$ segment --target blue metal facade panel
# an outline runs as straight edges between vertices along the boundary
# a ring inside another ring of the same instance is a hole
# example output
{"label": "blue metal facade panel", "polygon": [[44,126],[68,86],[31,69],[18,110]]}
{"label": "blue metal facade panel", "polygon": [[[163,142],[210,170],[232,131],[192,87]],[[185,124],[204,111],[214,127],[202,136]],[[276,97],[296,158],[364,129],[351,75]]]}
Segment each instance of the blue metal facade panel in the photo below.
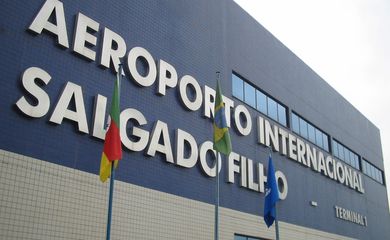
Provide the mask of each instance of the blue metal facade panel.
{"label": "blue metal facade panel", "polygon": [[[207,85],[214,88],[215,71],[220,70],[223,76],[222,85],[224,94],[231,98],[231,72],[236,71],[290,108],[302,114],[323,130],[352,147],[356,147],[364,157],[370,157],[381,167],[383,163],[378,130],[362,116],[283,45],[232,2],[218,1],[99,1],[85,0],[76,2],[63,0],[67,24],[67,31],[71,47],[76,14],[80,12],[100,23],[97,47],[92,48],[100,55],[103,28],[107,27],[124,37],[128,50],[136,46],[144,47],[151,53],[155,60],[162,59],[173,65],[180,77],[188,74],[196,78],[201,86]],[[50,123],[49,119],[66,82],[70,81],[82,87],[89,129],[92,133],[94,97],[98,94],[111,98],[115,74],[110,70],[99,67],[97,62],[88,61],[67,49],[59,47],[52,35],[45,33],[37,35],[26,30],[45,1],[38,0],[21,3],[17,1],[4,1],[0,9],[2,18],[0,28],[1,75],[2,89],[0,105],[1,117],[0,148],[91,173],[98,174],[103,141],[77,131],[77,125],[66,120],[60,125]],[[279,205],[278,213],[282,221],[361,239],[384,239],[390,235],[386,188],[364,176],[365,194],[361,194],[275,153],[274,166],[286,175],[289,186],[288,198]],[[204,175],[198,165],[190,169],[185,169],[166,162],[163,156],[148,157],[142,152],[126,151],[117,172],[118,180],[209,203],[214,203],[214,179]],[[169,126],[171,142],[174,150],[175,130],[179,128],[191,133],[199,144],[212,138],[212,127],[211,120],[203,118],[201,109],[195,112],[186,111],[180,102],[177,88],[167,90],[166,96],[156,96],[157,84],[144,88],[136,86],[127,72],[122,85],[121,108],[138,108],[149,121],[145,129],[150,131],[157,120],[165,121]],[[14,104],[23,95],[29,96],[21,85],[21,76],[24,70],[33,66],[41,67],[53,77],[49,84],[43,87],[50,97],[51,106],[48,114],[38,119],[33,119],[22,114]],[[230,208],[262,216],[264,195],[238,187],[238,176],[235,184],[228,184],[225,179],[221,187],[221,205]],[[353,132],[348,122],[342,122],[343,117],[335,117],[350,133],[347,137],[338,134],[338,128],[312,110],[313,102],[328,115],[332,109],[330,102],[312,100],[320,88],[319,98],[326,96],[343,105],[343,114],[357,117],[358,126],[364,126],[363,132]],[[268,150],[257,144],[255,125],[251,134],[245,137],[238,135],[235,129],[231,129],[233,151],[266,165]],[[334,204],[358,211],[368,217],[368,228],[335,218]],[[317,201],[320,207],[314,208],[308,204],[312,200]],[[261,114],[248,107],[253,118]],[[297,94],[311,99],[302,102]],[[363,135],[368,138],[362,142],[357,140]],[[223,167],[221,176],[228,176]],[[237,106],[240,100],[234,99]]]}

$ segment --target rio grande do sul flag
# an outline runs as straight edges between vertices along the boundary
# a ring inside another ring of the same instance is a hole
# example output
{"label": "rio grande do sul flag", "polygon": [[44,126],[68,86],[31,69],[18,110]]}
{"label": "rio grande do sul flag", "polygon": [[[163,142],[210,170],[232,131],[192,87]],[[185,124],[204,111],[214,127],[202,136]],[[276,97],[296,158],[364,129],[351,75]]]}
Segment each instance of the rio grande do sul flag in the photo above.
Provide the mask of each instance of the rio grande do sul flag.
{"label": "rio grande do sul flag", "polygon": [[110,112],[110,122],[108,131],[106,132],[103,153],[102,153],[100,169],[100,179],[103,183],[109,178],[111,173],[112,161],[114,161],[115,169],[119,161],[122,157],[122,152],[120,134],[120,129],[119,131],[120,125],[120,109],[119,105],[120,101],[120,75],[121,69],[119,69],[115,83],[114,92],[112,99],[111,107]]}

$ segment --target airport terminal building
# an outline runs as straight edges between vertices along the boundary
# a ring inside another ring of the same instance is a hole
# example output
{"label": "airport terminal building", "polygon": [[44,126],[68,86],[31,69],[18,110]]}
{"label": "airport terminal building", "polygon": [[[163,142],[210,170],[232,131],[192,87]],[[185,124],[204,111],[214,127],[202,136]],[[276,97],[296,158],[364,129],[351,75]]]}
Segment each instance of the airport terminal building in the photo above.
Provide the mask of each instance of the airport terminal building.
{"label": "airport terminal building", "polygon": [[[281,200],[277,205],[281,239],[390,239],[390,218],[379,129],[374,125],[283,44],[231,0],[198,0],[108,1],[33,0],[29,1],[5,1],[1,2],[0,47],[1,51],[0,152],[0,239],[105,239],[109,183],[99,182],[99,169],[114,84],[119,63],[123,63],[120,103],[120,127],[123,155],[116,172],[111,239],[214,239],[214,210],[217,158],[220,162],[220,240],[275,240],[275,227],[267,228],[263,219],[263,212],[268,156],[272,154]],[[233,150],[229,156],[218,157],[213,148],[213,121],[217,72],[220,72],[220,80]]]}

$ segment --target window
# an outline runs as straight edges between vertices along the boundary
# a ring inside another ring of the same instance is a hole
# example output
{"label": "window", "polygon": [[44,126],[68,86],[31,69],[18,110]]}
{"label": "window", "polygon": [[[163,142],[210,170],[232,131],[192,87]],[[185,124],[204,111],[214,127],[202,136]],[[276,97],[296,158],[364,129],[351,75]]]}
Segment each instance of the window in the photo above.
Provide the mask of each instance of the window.
{"label": "window", "polygon": [[363,173],[370,177],[376,181],[382,184],[384,184],[383,175],[382,171],[364,159],[362,159],[362,169]]}
{"label": "window", "polygon": [[315,142],[315,128],[311,125],[309,125],[308,128],[308,137],[309,141],[314,142]]}
{"label": "window", "polygon": [[323,141],[322,132],[318,129],[317,128],[315,132],[316,134],[316,142],[315,142],[318,146],[322,146],[323,145]]}
{"label": "window", "polygon": [[349,151],[349,160],[352,166],[355,167],[355,160],[353,152]]}
{"label": "window", "polygon": [[240,78],[233,74],[232,77],[232,86],[233,96],[234,96],[241,100],[244,100],[244,91],[243,93],[244,86],[244,82]]}
{"label": "window", "polygon": [[235,235],[234,240],[247,240],[248,238],[247,237]]}
{"label": "window", "polygon": [[379,173],[380,173],[378,169],[375,169],[376,175],[376,179],[378,182],[380,177]]}
{"label": "window", "polygon": [[285,126],[287,125],[286,114],[286,108],[279,104],[277,105],[278,111],[278,119],[279,123],[280,123]]}
{"label": "window", "polygon": [[361,167],[358,155],[355,155],[355,161],[357,170],[358,169],[360,169],[360,165]]}
{"label": "window", "polygon": [[308,126],[306,121],[301,118],[299,119],[300,131],[300,135],[305,138],[307,139],[308,137]]}
{"label": "window", "polygon": [[329,151],[329,142],[328,137],[327,135],[323,133],[322,138],[323,136],[323,146],[324,150]]}
{"label": "window", "polygon": [[344,148],[344,160],[346,163],[351,165],[350,162],[349,154],[349,150],[346,148]]}
{"label": "window", "polygon": [[333,141],[332,142],[332,148],[334,156],[338,157],[339,155],[337,142]]}
{"label": "window", "polygon": [[339,158],[340,159],[344,161],[344,147],[340,144],[338,144],[338,148]]}
{"label": "window", "polygon": [[244,102],[251,106],[251,107],[256,108],[255,88],[252,86],[245,82],[244,85]]}
{"label": "window", "polygon": [[256,92],[257,102],[257,110],[266,115],[267,115],[267,99],[266,95],[262,93],[263,92],[257,90]]}
{"label": "window", "polygon": [[367,168],[366,161],[362,160],[362,169],[363,173],[366,173],[367,172]]}
{"label": "window", "polygon": [[294,113],[292,113],[291,124],[292,131],[298,134],[304,138],[326,151],[329,151],[329,139],[328,135],[324,133],[313,125]]}
{"label": "window", "polygon": [[375,179],[375,169],[371,164],[369,165],[370,171],[369,175],[373,178]]}
{"label": "window", "polygon": [[357,169],[360,169],[359,163],[358,156],[351,151],[349,152],[350,156],[350,161],[352,166]]}
{"label": "window", "polygon": [[339,159],[343,161],[356,169],[360,170],[359,157],[358,155],[340,143],[333,139],[332,141],[333,151],[333,155]]}
{"label": "window", "polygon": [[294,132],[298,134],[299,134],[299,120],[298,116],[293,113],[292,114],[292,128],[293,132]]}
{"label": "window", "polygon": [[277,114],[277,103],[273,100],[269,98],[268,97],[268,102],[267,100],[268,106],[268,116],[272,118],[272,119],[277,121],[278,117],[277,119],[278,112]]}
{"label": "window", "polygon": [[287,114],[286,107],[280,104],[274,99],[272,97],[268,96],[260,90],[254,86],[237,75],[233,73],[232,76],[232,92],[233,96],[247,104],[258,111],[268,116],[272,119],[278,122],[284,126],[287,126]]}
{"label": "window", "polygon": [[265,240],[261,238],[250,237],[241,235],[239,235],[235,234],[234,236],[234,240]]}

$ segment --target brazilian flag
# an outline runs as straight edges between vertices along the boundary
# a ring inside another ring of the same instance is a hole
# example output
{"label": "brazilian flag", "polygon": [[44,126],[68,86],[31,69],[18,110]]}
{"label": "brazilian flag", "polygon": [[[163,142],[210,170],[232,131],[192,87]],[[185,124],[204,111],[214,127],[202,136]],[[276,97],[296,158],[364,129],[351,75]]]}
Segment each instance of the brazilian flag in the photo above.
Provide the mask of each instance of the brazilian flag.
{"label": "brazilian flag", "polygon": [[225,105],[222,99],[222,95],[219,83],[219,81],[217,81],[217,86],[215,98],[214,115],[214,125],[213,123],[214,131],[214,142],[213,149],[226,155],[229,155],[232,150],[232,147],[229,133],[228,128],[226,121],[225,110]]}

